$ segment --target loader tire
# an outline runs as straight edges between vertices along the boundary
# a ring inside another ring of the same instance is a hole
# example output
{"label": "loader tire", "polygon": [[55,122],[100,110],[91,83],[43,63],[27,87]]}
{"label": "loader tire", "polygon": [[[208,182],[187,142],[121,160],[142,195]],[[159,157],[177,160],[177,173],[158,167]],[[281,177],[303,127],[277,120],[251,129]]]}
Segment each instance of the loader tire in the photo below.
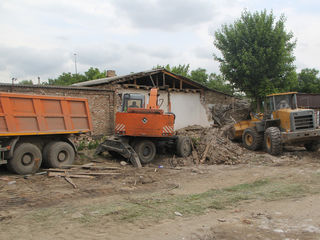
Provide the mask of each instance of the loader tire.
{"label": "loader tire", "polygon": [[267,152],[272,155],[279,155],[281,154],[283,149],[281,141],[281,134],[279,128],[275,127],[268,127],[265,133],[264,144],[264,145]]}
{"label": "loader tire", "polygon": [[252,150],[254,151],[262,148],[263,142],[263,134],[259,133],[255,128],[252,127],[250,128],[245,129],[242,135],[242,140],[244,147],[250,150]]}
{"label": "loader tire", "polygon": [[314,152],[319,150],[320,146],[320,142],[318,141],[314,141],[309,143],[304,144],[305,147],[307,151],[311,151]]}
{"label": "loader tire", "polygon": [[141,140],[135,144],[134,149],[137,154],[139,157],[140,161],[142,164],[146,164],[152,161],[154,158],[156,154],[156,147],[154,143],[152,141],[148,140]]}
{"label": "loader tire", "polygon": [[42,161],[42,155],[40,150],[36,145],[29,143],[22,143],[16,147],[13,154],[13,158],[8,161],[8,169],[11,171],[21,175],[30,174],[34,173],[40,168]]}
{"label": "loader tire", "polygon": [[192,148],[191,145],[191,139],[189,137],[183,136],[178,136],[177,142],[176,145],[176,152],[179,157],[188,157],[191,153]]}
{"label": "loader tire", "polygon": [[64,165],[72,165],[75,159],[75,151],[71,145],[69,143],[61,141],[54,141],[56,142],[49,143],[47,149],[44,149],[44,152],[45,162],[49,167],[54,168],[59,168],[63,166]]}

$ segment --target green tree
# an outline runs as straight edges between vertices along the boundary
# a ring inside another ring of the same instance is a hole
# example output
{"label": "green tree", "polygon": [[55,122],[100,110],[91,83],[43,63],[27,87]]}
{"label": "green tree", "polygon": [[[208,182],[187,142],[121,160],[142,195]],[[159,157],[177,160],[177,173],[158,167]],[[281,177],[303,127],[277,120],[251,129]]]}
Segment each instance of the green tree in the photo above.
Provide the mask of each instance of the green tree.
{"label": "green tree", "polygon": [[206,71],[206,69],[200,68],[199,68],[195,70],[192,70],[190,74],[190,78],[194,81],[198,82],[204,85],[207,85],[208,83],[208,77],[209,77]]}
{"label": "green tree", "polygon": [[87,81],[106,77],[106,71],[100,72],[101,71],[97,68],[90,67],[84,74],[73,74],[69,72],[67,73],[62,73],[61,75],[54,79],[48,79],[48,83],[46,84],[53,85],[70,85],[75,83]]}
{"label": "green tree", "polygon": [[105,78],[106,76],[106,71],[100,72],[101,71],[97,68],[90,67],[88,70],[89,71],[86,71],[84,75],[86,76],[87,80],[92,80],[96,79]]}
{"label": "green tree", "polygon": [[21,81],[17,84],[26,85],[33,85],[33,81],[31,80],[23,80]]}
{"label": "green tree", "polygon": [[190,65],[188,64],[182,64],[184,65],[179,64],[178,66],[172,66],[172,67],[168,64],[166,65],[158,65],[155,67],[153,67],[153,69],[164,68],[169,71],[175,74],[186,77],[190,77],[189,76]]}
{"label": "green tree", "polygon": [[307,93],[320,93],[320,78],[318,77],[319,71],[313,68],[314,69],[310,69],[306,68],[307,69],[302,69],[300,73],[298,75],[298,89],[296,89],[300,92]]}
{"label": "green tree", "polygon": [[230,25],[223,25],[220,30],[216,31],[214,45],[221,51],[222,57],[215,55],[215,59],[220,62],[220,71],[233,85],[241,91],[245,92],[247,96],[254,98],[259,106],[261,105],[261,99],[268,94],[282,91],[286,91],[295,85],[295,80],[293,72],[295,71],[293,51],[295,47],[296,43],[293,39],[293,35],[291,32],[287,33],[285,29],[285,18],[283,14],[277,22],[272,11],[269,15],[265,9],[264,11],[252,13],[245,11],[243,12],[240,18]]}
{"label": "green tree", "polygon": [[232,85],[229,83],[228,82],[223,75],[218,75],[214,73],[213,73],[211,74],[210,74],[207,86],[212,89],[213,89],[229,94],[233,95],[235,92],[235,91]]}

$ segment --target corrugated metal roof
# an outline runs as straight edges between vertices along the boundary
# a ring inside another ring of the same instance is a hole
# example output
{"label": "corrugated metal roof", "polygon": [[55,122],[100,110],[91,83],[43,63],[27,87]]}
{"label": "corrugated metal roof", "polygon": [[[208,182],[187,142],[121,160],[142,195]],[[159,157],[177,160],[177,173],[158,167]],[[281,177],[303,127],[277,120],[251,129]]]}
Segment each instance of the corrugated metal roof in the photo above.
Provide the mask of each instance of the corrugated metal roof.
{"label": "corrugated metal roof", "polygon": [[231,96],[232,98],[232,95],[225,93],[209,88],[208,87],[181,75],[178,75],[169,71],[164,68],[158,68],[160,69],[156,69],[133,73],[126,75],[97,79],[73,84],[72,86],[95,86],[105,84],[110,84],[116,82],[121,82],[137,78],[151,75],[161,73],[168,73],[172,76],[178,79],[182,79],[187,82],[189,82],[198,87],[202,89],[204,89],[220,93],[227,96]]}
{"label": "corrugated metal roof", "polygon": [[97,91],[102,91],[113,92],[113,90],[96,88],[90,87],[86,87],[70,86],[66,86],[48,85],[29,85],[15,84],[13,85],[9,83],[0,83],[0,88],[1,86],[6,87],[11,87],[28,88],[41,88],[54,89],[58,89],[75,90],[80,90]]}
{"label": "corrugated metal roof", "polygon": [[98,79],[94,80],[91,80],[83,82],[72,84],[72,86],[94,86],[104,84],[108,84],[119,80],[119,81],[123,80],[125,81],[129,78],[136,78],[151,75],[149,74],[154,74],[162,72],[165,69],[157,69],[153,70],[149,70],[136,73],[133,73],[125,75],[111,77]]}

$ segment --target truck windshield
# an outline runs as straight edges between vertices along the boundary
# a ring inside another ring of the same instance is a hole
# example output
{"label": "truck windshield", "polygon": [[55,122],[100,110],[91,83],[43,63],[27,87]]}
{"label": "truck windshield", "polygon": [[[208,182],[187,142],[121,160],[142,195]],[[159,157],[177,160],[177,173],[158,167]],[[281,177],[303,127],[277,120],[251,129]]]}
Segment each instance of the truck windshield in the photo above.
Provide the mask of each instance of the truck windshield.
{"label": "truck windshield", "polygon": [[292,108],[293,104],[292,100],[292,96],[290,95],[280,95],[276,96],[272,96],[274,97],[275,105],[275,110],[283,109],[288,108]]}

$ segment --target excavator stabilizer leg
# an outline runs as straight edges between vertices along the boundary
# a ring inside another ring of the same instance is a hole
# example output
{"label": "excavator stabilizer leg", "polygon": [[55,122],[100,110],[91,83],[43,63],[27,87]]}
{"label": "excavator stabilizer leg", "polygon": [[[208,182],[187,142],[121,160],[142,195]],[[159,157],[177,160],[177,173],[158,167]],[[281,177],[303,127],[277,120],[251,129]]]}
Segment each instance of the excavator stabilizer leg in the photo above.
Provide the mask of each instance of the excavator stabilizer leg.
{"label": "excavator stabilizer leg", "polygon": [[106,140],[98,146],[95,152],[98,155],[106,151],[111,151],[115,152],[119,154],[130,161],[134,167],[136,167],[141,168],[142,166],[139,158],[137,154],[131,146],[125,141],[124,142],[121,138],[117,138],[113,137]]}

